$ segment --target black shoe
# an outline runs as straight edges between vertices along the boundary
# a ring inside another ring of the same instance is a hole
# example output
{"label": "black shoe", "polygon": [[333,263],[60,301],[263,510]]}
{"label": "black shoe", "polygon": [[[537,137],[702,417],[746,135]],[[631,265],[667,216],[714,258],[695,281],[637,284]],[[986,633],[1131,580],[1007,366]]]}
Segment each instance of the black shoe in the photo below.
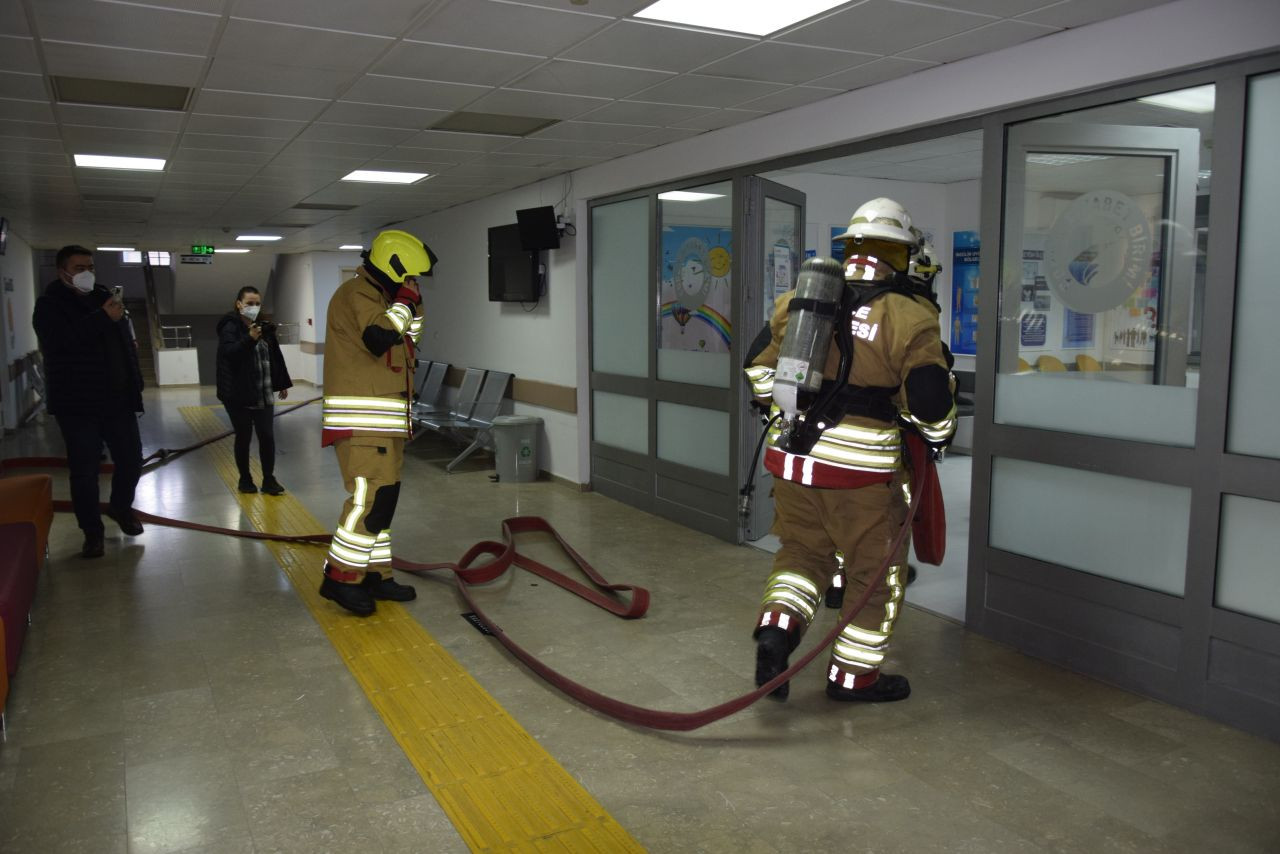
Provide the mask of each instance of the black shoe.
{"label": "black shoe", "polygon": [[882,673],[875,683],[865,688],[857,689],[846,689],[839,686],[836,682],[828,681],[826,691],[828,698],[839,701],[890,702],[905,700],[910,694],[910,685],[906,676],[885,674]]}
{"label": "black shoe", "polygon": [[241,478],[238,485],[239,492],[249,494],[257,493],[258,489],[251,479],[247,478]]}
{"label": "black shoe", "polygon": [[284,488],[272,475],[264,478],[261,488],[261,492],[266,495],[277,496],[286,493]]}
{"label": "black shoe", "polygon": [[144,529],[142,525],[131,509],[122,511],[108,510],[103,514],[114,521],[118,524],[122,532],[129,536],[137,536],[142,534]]}
{"label": "black shoe", "polygon": [[97,558],[103,556],[105,551],[104,535],[101,531],[97,533],[86,533],[81,553],[81,558]]}
{"label": "black shoe", "polygon": [[323,579],[319,591],[321,596],[336,603],[345,609],[359,616],[368,616],[375,612],[376,606],[373,598],[367,589],[360,584],[342,583],[335,580],[326,575]]}
{"label": "black shoe", "polygon": [[827,588],[824,597],[824,603],[826,607],[836,609],[841,609],[846,588],[842,586],[837,587],[833,585]]}
{"label": "black shoe", "polygon": [[907,569],[905,586],[908,586],[914,582],[918,575],[917,569],[914,565],[908,564]]}
{"label": "black shoe", "polygon": [[416,589],[412,586],[400,584],[390,577],[384,577],[374,572],[367,572],[362,584],[374,599],[388,600],[402,602],[414,600],[416,596]]}
{"label": "black shoe", "polygon": [[[788,665],[788,657],[791,650],[790,640],[786,631],[776,627],[766,627],[759,630],[756,636],[757,647],[755,680],[757,687],[764,685],[785,671]],[[789,695],[789,682],[785,682],[772,691],[769,696],[780,701],[785,701]]]}

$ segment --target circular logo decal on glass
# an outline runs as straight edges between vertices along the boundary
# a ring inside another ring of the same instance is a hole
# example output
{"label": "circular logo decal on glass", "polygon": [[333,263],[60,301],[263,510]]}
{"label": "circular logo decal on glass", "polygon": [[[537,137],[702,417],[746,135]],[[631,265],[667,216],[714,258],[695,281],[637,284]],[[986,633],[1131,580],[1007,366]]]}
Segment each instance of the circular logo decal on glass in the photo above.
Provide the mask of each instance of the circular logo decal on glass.
{"label": "circular logo decal on glass", "polygon": [[1078,196],[1057,219],[1050,231],[1045,252],[1045,260],[1049,287],[1068,308],[1081,313],[1100,313],[1122,305],[1137,288],[1145,283],[1150,275],[1152,251],[1152,234],[1147,218],[1134,201],[1121,193],[1108,190],[1096,190]]}

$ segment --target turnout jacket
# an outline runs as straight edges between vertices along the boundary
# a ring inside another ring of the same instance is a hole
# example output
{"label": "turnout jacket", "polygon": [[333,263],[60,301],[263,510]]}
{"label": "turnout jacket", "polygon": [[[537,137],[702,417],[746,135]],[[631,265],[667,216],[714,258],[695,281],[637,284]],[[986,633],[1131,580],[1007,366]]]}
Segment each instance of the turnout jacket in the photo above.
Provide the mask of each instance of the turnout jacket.
{"label": "turnout jacket", "polygon": [[[926,299],[891,290],[859,308],[850,320],[854,344],[852,366],[848,376],[838,380],[856,388],[881,390],[898,413],[899,422],[881,420],[867,415],[847,414],[840,423],[826,429],[808,455],[790,454],[776,447],[781,433],[776,421],[768,433],[765,466],[776,477],[814,487],[851,488],[887,482],[904,463],[899,421],[912,426],[932,445],[943,445],[951,439],[956,427],[954,384],[940,337],[938,309]],[[761,405],[770,406],[778,357],[787,326],[790,302],[796,293],[794,289],[778,298],[769,326],[770,341],[745,369],[755,398]],[[827,371],[836,371],[840,354],[833,338],[826,361]]]}
{"label": "turnout jacket", "polygon": [[415,346],[422,332],[421,298],[402,286],[391,295],[366,268],[361,268],[356,276],[340,285],[328,305],[323,373],[323,445],[352,436],[409,437],[411,433],[410,410],[414,382]]}

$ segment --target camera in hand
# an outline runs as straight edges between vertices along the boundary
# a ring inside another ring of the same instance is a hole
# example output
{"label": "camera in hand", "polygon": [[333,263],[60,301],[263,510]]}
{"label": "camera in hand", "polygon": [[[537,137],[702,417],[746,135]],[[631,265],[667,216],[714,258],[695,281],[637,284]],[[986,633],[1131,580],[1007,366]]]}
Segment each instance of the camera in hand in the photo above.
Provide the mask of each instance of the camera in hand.
{"label": "camera in hand", "polygon": [[277,324],[271,321],[264,320],[255,323],[254,325],[264,334],[270,335],[276,333]]}

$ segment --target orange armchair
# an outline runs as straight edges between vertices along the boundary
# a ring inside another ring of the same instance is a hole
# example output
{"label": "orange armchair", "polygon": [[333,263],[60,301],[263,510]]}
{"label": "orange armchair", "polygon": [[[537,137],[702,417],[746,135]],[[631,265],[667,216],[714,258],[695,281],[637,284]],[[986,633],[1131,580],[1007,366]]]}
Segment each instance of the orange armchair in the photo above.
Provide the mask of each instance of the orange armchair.
{"label": "orange armchair", "polygon": [[53,516],[52,477],[47,474],[31,474],[0,478],[0,524],[25,521],[33,524],[36,531],[36,549],[38,566],[43,566]]}

